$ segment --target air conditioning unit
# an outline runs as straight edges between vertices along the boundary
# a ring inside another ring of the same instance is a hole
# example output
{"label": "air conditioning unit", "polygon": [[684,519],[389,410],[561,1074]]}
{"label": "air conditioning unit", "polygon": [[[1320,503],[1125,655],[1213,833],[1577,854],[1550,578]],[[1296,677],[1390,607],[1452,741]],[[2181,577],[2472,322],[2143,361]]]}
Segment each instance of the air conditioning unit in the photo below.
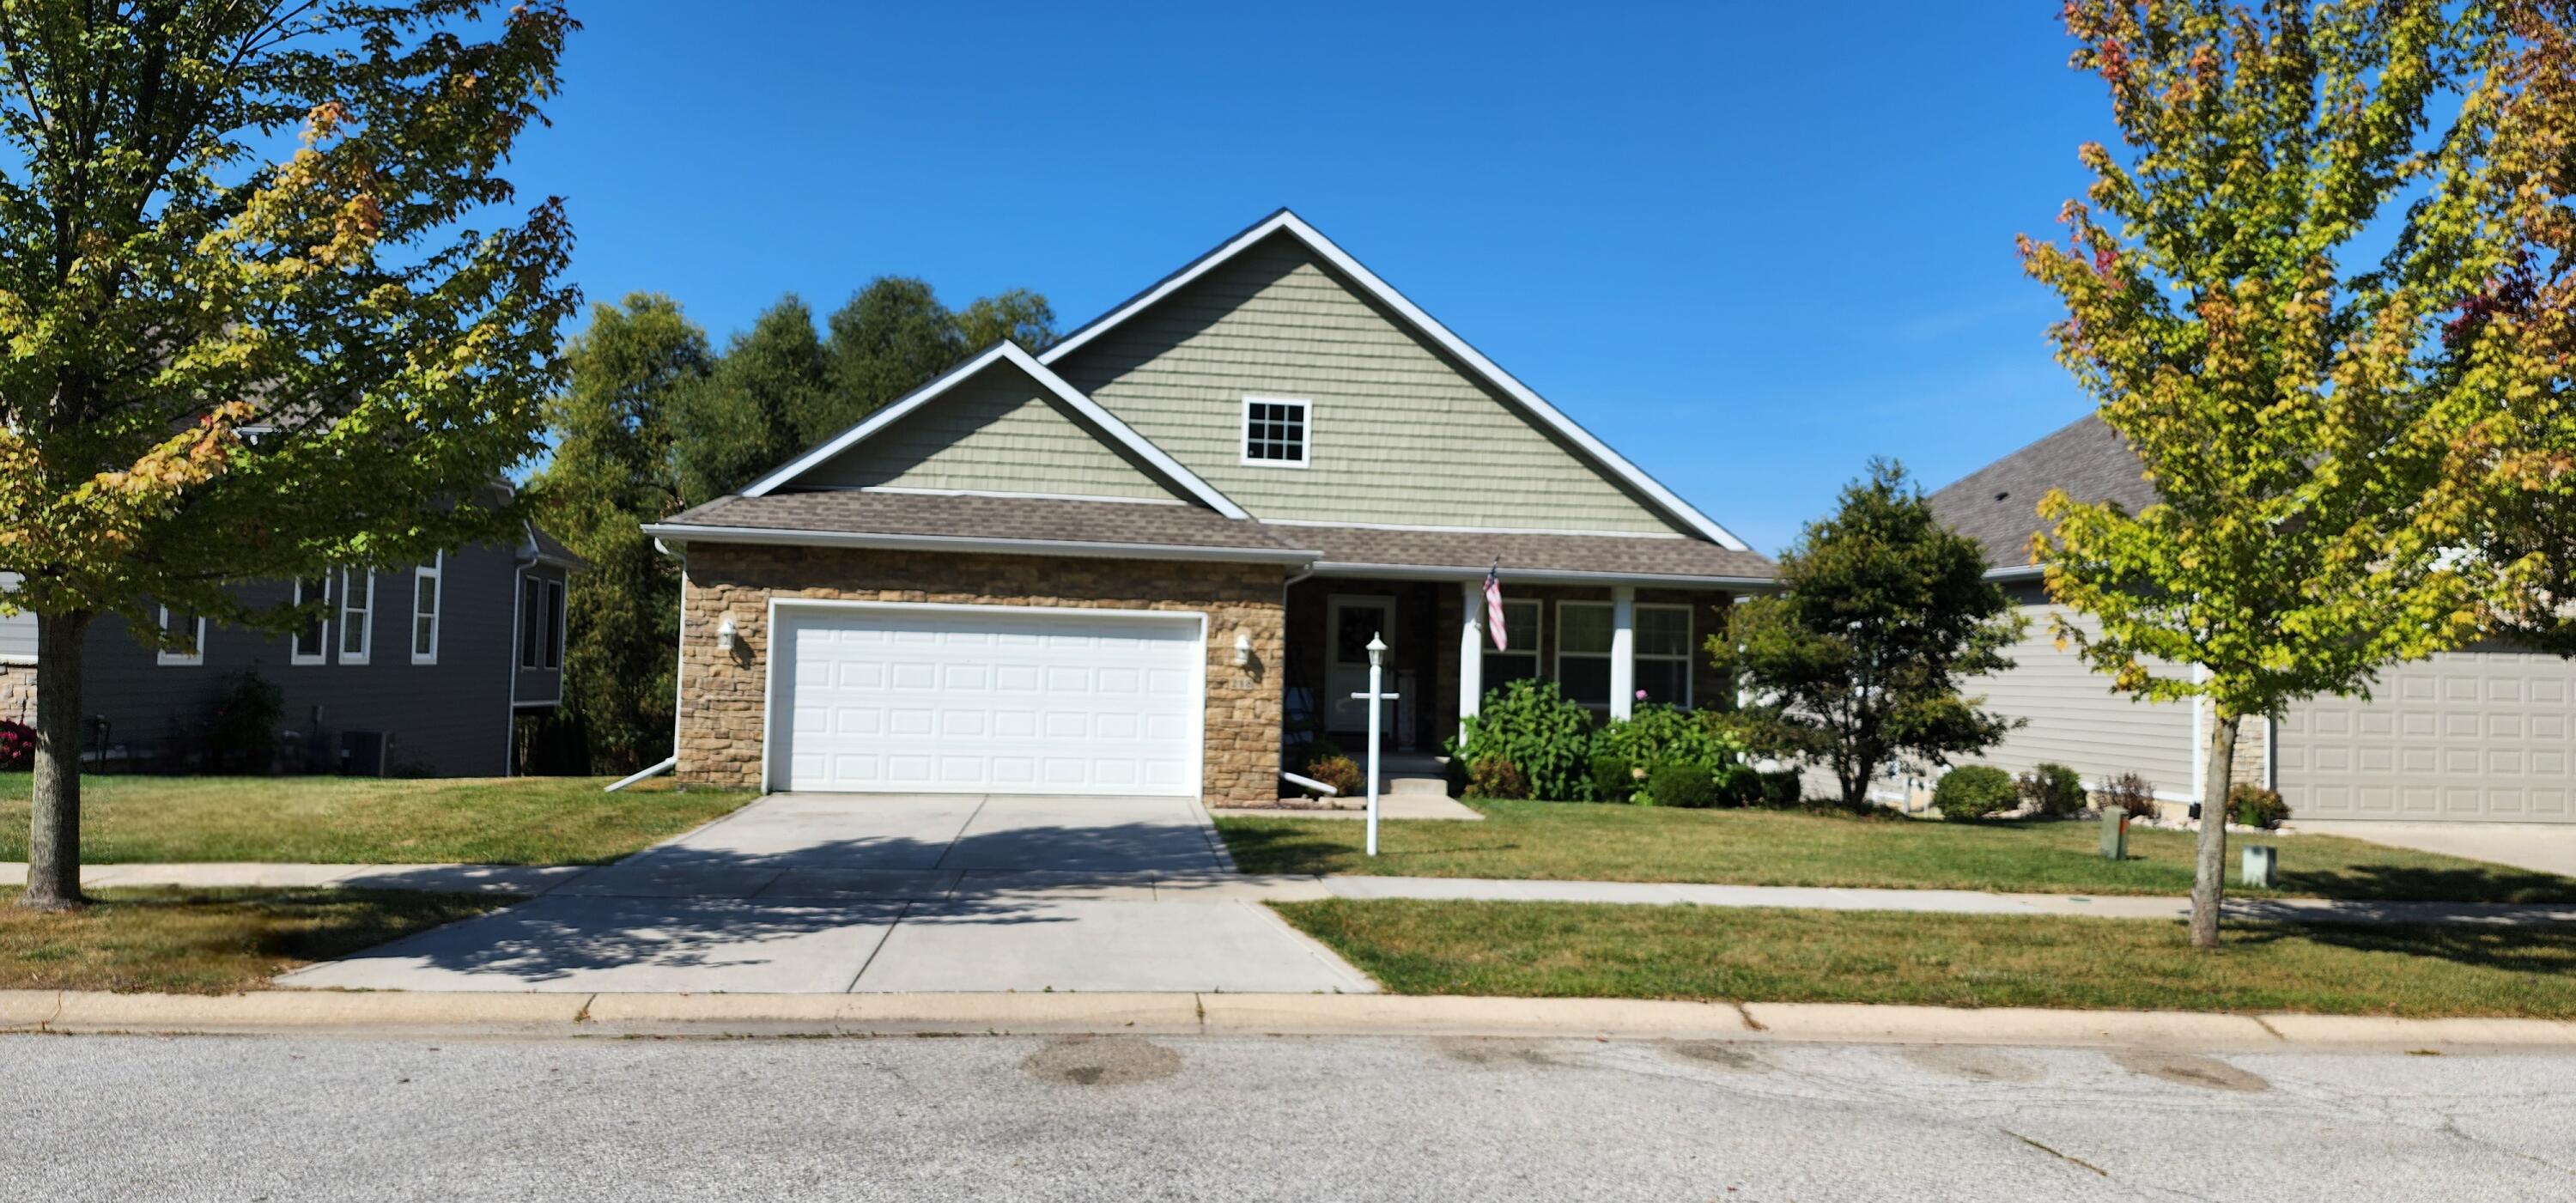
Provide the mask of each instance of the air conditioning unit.
{"label": "air conditioning unit", "polygon": [[384,777],[390,762],[393,737],[389,732],[377,730],[345,730],[340,733],[340,773],[345,776]]}

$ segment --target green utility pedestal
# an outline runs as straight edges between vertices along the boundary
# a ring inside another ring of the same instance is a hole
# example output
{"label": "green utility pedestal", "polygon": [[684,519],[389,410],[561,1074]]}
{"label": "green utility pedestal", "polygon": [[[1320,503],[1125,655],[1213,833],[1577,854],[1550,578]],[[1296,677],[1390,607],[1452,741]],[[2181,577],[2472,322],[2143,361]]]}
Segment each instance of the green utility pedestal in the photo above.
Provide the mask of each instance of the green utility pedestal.
{"label": "green utility pedestal", "polygon": [[2101,853],[2104,858],[2123,862],[2126,858],[2127,835],[2130,815],[2121,810],[2108,810],[2102,815]]}

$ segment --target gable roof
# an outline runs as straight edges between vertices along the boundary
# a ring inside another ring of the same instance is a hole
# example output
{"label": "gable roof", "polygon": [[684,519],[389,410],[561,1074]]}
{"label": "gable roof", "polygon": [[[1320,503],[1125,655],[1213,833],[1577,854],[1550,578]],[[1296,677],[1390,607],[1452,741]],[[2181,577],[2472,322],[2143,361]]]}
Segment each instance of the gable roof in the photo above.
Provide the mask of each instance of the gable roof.
{"label": "gable roof", "polygon": [[1466,368],[1470,373],[1509,399],[1596,468],[1630,488],[1691,531],[1733,551],[1750,551],[1745,543],[1616,452],[1497,365],[1292,212],[1284,207],[1080,328],[1037,357],[1040,363],[1053,364],[1272,236],[1282,234],[1294,238],[1334,270]]}
{"label": "gable roof", "polygon": [[739,496],[750,498],[764,497],[903,419],[983,371],[1000,363],[1016,367],[1105,437],[1163,476],[1181,491],[1227,519],[1248,518],[1244,510],[1018,346],[1005,340],[989,347],[747,486]]}
{"label": "gable roof", "polygon": [[2160,500],[2135,453],[2117,432],[2092,413],[1982,468],[1929,496],[1934,513],[1953,529],[1980,542],[1991,567],[2011,569],[2029,566],[2029,538],[2047,525],[2037,516],[2036,505],[2052,489],[2063,489],[2081,502],[2115,501],[2133,513]]}

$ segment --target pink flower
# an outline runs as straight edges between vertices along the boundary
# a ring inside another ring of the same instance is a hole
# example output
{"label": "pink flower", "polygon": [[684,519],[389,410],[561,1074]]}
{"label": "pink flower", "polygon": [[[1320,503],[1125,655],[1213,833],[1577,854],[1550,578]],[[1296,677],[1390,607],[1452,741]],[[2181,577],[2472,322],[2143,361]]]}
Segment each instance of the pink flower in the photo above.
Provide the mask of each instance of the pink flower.
{"label": "pink flower", "polygon": [[1648,694],[1646,690],[1640,689],[1635,691],[1635,699],[1639,701],[1644,701],[1648,699]]}

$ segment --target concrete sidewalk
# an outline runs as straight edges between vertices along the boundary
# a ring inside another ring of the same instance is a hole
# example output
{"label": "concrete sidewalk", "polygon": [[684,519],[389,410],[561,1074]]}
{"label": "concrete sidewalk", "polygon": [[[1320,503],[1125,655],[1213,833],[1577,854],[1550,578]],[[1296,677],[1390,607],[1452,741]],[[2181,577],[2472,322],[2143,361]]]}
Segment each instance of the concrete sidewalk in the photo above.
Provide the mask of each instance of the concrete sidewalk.
{"label": "concrete sidewalk", "polygon": [[[1370,876],[1240,875],[1206,864],[1138,872],[944,868],[832,868],[765,864],[712,871],[700,865],[661,871],[631,862],[615,867],[539,867],[474,865],[363,866],[235,863],[94,866],[83,871],[86,886],[326,886],[596,898],[724,900],[815,905],[865,903],[923,905],[1308,901],[1326,898],[1526,901],[2083,917],[2171,920],[2188,917],[2187,897],[2008,894],[1968,891]],[[2515,925],[2576,923],[2576,905],[2229,898],[2225,911],[2232,918],[2289,922],[2414,923]],[[0,885],[23,881],[24,865],[0,864]]]}

